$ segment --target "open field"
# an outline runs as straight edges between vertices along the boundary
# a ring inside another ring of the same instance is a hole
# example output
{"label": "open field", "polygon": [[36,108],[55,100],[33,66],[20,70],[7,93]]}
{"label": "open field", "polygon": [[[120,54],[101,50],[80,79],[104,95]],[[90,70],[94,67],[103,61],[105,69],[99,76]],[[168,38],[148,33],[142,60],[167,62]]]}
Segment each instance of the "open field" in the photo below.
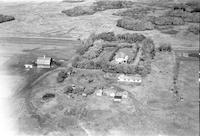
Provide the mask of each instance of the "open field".
{"label": "open field", "polygon": [[[0,99],[9,103],[5,109],[12,111],[5,117],[11,118],[7,122],[14,124],[14,128],[10,124],[10,133],[17,131],[17,135],[73,136],[166,136],[198,136],[199,132],[199,83],[198,79],[199,63],[199,56],[195,57],[185,56],[177,59],[176,55],[184,52],[195,53],[199,48],[199,29],[196,22],[187,16],[183,17],[183,22],[178,19],[169,20],[176,15],[172,14],[178,8],[193,15],[193,12],[180,6],[173,8],[177,1],[171,0],[167,1],[157,0],[146,1],[130,0],[130,6],[123,2],[101,2],[94,4],[99,0],[87,0],[81,1],[65,0],[64,2],[60,1],[29,2],[9,3],[4,2],[0,4],[0,14],[13,16],[16,20],[0,23],[0,80],[3,84],[1,89],[2,93]],[[56,65],[49,69],[40,69],[36,67],[30,69],[25,69],[23,64],[32,64],[38,57],[44,55],[52,58],[61,65]],[[137,74],[142,75],[140,84],[119,81],[119,76],[124,74],[131,77]],[[130,58],[125,64],[115,64],[116,58],[122,52]],[[76,12],[76,7],[88,7],[83,9],[75,16],[69,16],[61,12],[68,9],[71,12]],[[128,95],[120,101],[115,101],[113,94],[118,95],[124,93]],[[133,21],[122,21],[120,27],[116,25],[124,16],[131,17]],[[142,27],[147,22],[152,21],[152,28],[147,30]],[[158,48],[163,45],[169,46],[172,50],[159,51]],[[80,68],[73,65],[75,60],[80,63]],[[164,16],[171,10],[170,18]],[[197,8],[194,15],[199,14]],[[158,17],[163,16],[165,21]],[[102,95],[97,94],[102,90]],[[131,73],[135,69],[139,71]],[[134,20],[139,18],[139,22]],[[125,28],[131,28],[129,31]],[[133,67],[128,67],[132,65],[136,65]],[[15,136],[11,134],[8,136]]]}
{"label": "open field", "polygon": [[[122,17],[113,15],[118,9],[111,9],[103,11],[98,12],[92,15],[87,15],[75,17],[70,17],[65,15],[60,12],[63,10],[72,8],[76,6],[92,5],[92,1],[88,0],[88,1],[77,3],[56,2],[30,3],[18,3],[12,6],[12,3],[1,5],[0,12],[15,16],[16,20],[9,22],[0,24],[0,30],[2,31],[1,35],[4,36],[8,35],[11,36],[33,36],[37,37],[41,36],[46,37],[44,36],[53,37],[62,37],[64,38],[69,36],[83,39],[87,38],[92,32],[99,33],[109,31],[113,31],[119,33],[131,32],[116,26],[117,20]],[[157,30],[139,32],[137,33],[142,33],[152,38],[157,44],[162,43],[162,41],[166,41],[170,43],[174,46],[179,46],[177,45],[186,46],[192,45],[198,47],[198,36],[193,35],[189,34],[184,36],[183,32],[188,24],[187,22],[184,26],[179,26],[176,28],[179,32],[176,37],[166,34],[161,33]],[[143,4],[137,3],[132,6],[134,7],[148,7],[148,4]],[[164,9],[159,9],[155,12],[155,16],[161,14],[160,12]]]}

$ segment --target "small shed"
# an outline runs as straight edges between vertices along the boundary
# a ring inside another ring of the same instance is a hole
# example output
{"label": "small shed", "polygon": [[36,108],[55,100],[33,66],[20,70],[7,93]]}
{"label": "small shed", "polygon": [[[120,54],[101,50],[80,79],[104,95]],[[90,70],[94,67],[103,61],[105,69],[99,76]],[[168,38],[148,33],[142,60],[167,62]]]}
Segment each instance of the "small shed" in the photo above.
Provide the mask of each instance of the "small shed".
{"label": "small shed", "polygon": [[122,98],[122,96],[115,95],[114,98],[114,102],[121,102]]}
{"label": "small shed", "polygon": [[24,67],[28,69],[33,68],[33,65],[31,64],[25,64]]}
{"label": "small shed", "polygon": [[123,91],[121,92],[116,92],[115,96],[122,96],[123,99],[127,99],[128,97],[128,92],[127,91]]}
{"label": "small shed", "polygon": [[104,90],[100,89],[96,91],[96,95],[98,96],[102,96],[103,92],[103,91]]}
{"label": "small shed", "polygon": [[52,58],[44,56],[42,57],[38,57],[36,61],[37,67],[40,68],[51,68],[52,60]]}

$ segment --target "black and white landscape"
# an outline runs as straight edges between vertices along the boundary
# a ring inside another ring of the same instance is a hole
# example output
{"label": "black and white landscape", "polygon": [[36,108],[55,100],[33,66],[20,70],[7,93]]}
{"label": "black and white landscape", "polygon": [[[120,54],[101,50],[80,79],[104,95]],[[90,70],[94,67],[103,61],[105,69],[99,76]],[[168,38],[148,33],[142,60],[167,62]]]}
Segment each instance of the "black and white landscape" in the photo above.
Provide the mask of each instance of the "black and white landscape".
{"label": "black and white landscape", "polygon": [[55,0],[31,1],[27,0],[9,1],[0,1],[0,92],[0,135],[11,136],[199,136],[199,62],[200,2],[196,0],[62,0]]}

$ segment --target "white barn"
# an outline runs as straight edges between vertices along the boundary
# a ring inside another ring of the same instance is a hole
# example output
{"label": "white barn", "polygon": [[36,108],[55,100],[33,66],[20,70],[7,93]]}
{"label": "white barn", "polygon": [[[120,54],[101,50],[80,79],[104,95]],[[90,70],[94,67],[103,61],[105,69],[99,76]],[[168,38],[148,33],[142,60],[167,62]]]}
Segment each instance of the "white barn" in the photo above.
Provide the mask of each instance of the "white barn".
{"label": "white barn", "polygon": [[52,58],[44,56],[45,57],[38,57],[36,61],[37,67],[40,68],[51,68]]}

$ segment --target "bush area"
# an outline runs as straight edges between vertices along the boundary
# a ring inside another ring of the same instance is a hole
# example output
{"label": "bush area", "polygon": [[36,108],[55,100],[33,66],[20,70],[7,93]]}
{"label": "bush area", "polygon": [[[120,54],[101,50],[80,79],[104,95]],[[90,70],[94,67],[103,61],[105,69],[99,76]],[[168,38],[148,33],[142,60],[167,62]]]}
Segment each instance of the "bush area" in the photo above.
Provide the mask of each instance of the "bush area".
{"label": "bush area", "polygon": [[12,16],[9,16],[0,14],[0,23],[1,23],[5,22],[14,20],[16,19]]}
{"label": "bush area", "polygon": [[[96,57],[94,56],[98,57],[101,52],[102,52],[105,47],[117,47],[117,44],[112,44],[106,43],[108,44],[103,44],[101,48],[101,45],[97,46],[93,48],[95,41],[100,40],[111,42],[117,41],[118,42],[129,43],[133,43],[142,42],[146,37],[144,35],[140,34],[132,33],[134,34],[127,33],[123,34],[119,34],[115,35],[114,32],[105,32],[95,35],[96,34],[91,34],[89,38],[84,42],[83,46],[82,46],[76,50],[76,53],[79,55],[84,55],[89,49],[93,49],[94,51],[94,52],[90,54],[92,60],[92,58]],[[74,61],[79,61],[79,57],[75,57]]]}
{"label": "bush area", "polygon": [[143,40],[142,43],[142,54],[144,57],[150,59],[148,58],[153,58],[155,55],[155,46],[153,40],[152,40],[148,38],[147,38]]}
{"label": "bush area", "polygon": [[65,79],[65,77],[66,79],[68,75],[66,71],[60,71],[58,74],[57,78],[57,82],[63,82]]}
{"label": "bush area", "polygon": [[102,11],[110,9],[116,9],[127,8],[131,7],[132,4],[133,6],[133,2],[129,1],[96,1],[98,2],[94,2],[93,5],[85,7],[86,6],[80,6],[72,8],[73,9],[64,10],[61,12],[69,16],[76,16],[87,15],[91,15],[99,11]]}
{"label": "bush area", "polygon": [[118,13],[113,13],[113,15],[122,16],[128,17],[136,19],[141,19],[145,18],[149,11],[153,10],[152,9],[147,7],[148,8],[138,8],[128,9],[124,11],[116,12]]}
{"label": "bush area", "polygon": [[173,35],[176,35],[179,31],[173,29],[169,29],[167,30],[161,30],[162,33]]}
{"label": "bush area", "polygon": [[48,93],[44,95],[43,94],[42,99],[46,101],[47,100],[51,99],[55,97],[55,94],[51,93]]}
{"label": "bush area", "polygon": [[116,36],[118,40],[119,41],[123,42],[132,43],[142,42],[146,37],[144,35],[140,34],[132,33],[134,34],[126,33],[124,34],[120,34],[116,35]]}
{"label": "bush area", "polygon": [[178,17],[174,17],[162,16],[163,17],[158,17],[154,18],[153,24],[154,23],[156,25],[162,25],[160,26],[165,25],[184,25],[184,20],[182,18]]}
{"label": "bush area", "polygon": [[97,11],[102,11],[110,9],[117,9],[126,8],[130,8],[131,6],[131,5],[135,4],[131,1],[111,1],[107,0],[109,1],[103,0],[105,1],[98,1],[93,4],[93,6],[96,12]]}
{"label": "bush area", "polygon": [[57,78],[57,82],[63,82],[71,73],[72,75],[73,68],[69,67],[71,68],[66,69],[68,70],[63,70],[59,72]]}
{"label": "bush area", "polygon": [[120,27],[121,27],[128,30],[139,31],[151,30],[154,29],[154,25],[150,22],[145,20],[136,20],[131,18],[125,17],[126,18],[119,19],[117,22],[117,26]]}
{"label": "bush area", "polygon": [[171,52],[172,50],[172,48],[170,44],[161,44],[158,48],[157,50],[161,52],[163,51],[164,52]]}
{"label": "bush area", "polygon": [[111,42],[114,41],[124,42],[127,43],[125,42],[130,43],[134,43],[143,41],[146,37],[144,35],[140,34],[132,33],[134,34],[127,33],[123,34],[119,34],[115,35],[114,32],[103,32],[103,33],[96,35],[95,40],[97,40],[102,39],[102,40]]}
{"label": "bush area", "polygon": [[93,47],[94,40],[95,42],[96,35],[95,34],[91,34],[89,38],[87,40],[83,41],[83,46],[82,46],[76,50],[76,53],[80,54],[78,55],[83,55],[87,50],[88,52],[88,50],[92,45]]}
{"label": "bush area", "polygon": [[95,41],[92,47],[90,47],[90,48],[83,56],[84,58],[91,59],[97,58],[103,50],[102,41],[100,40],[96,41]]}
{"label": "bush area", "polygon": [[190,25],[187,30],[187,31],[192,33],[196,35],[200,34],[200,26],[198,25]]}
{"label": "bush area", "polygon": [[64,93],[68,95],[77,94],[75,95],[80,95],[84,92],[85,88],[81,86],[74,86],[70,85],[64,88]]}
{"label": "bush area", "polygon": [[[97,42],[97,43],[94,42],[90,49],[85,52],[83,56],[78,56],[74,58],[73,63],[72,62],[73,67],[87,69],[101,69],[106,72],[118,73],[131,74],[135,74],[137,73],[143,75],[147,74],[151,71],[150,60],[154,57],[155,53],[155,49],[154,42],[150,39],[149,39],[142,35],[136,34],[127,34],[129,33],[124,34],[120,34],[116,35],[112,32],[107,32],[109,33],[102,33],[93,37],[93,40]],[[111,62],[116,54],[120,49],[124,49],[125,48],[133,48],[136,50],[141,47],[142,52],[142,56],[138,58],[142,58],[141,62],[137,65],[133,65],[132,63],[128,64],[129,63],[121,64],[116,64]],[[104,48],[110,47],[110,44],[113,48],[110,52],[106,57],[106,59],[102,57],[99,57]],[[112,40],[117,41],[122,41],[126,43],[128,43],[119,46],[120,43],[114,42],[117,46],[113,46],[113,42]],[[101,39],[99,43],[99,40],[101,38],[105,40],[109,40],[104,44]],[[106,35],[110,36],[110,38],[106,36]],[[134,44],[129,44],[130,43],[136,43]],[[97,39],[98,41],[94,40]]]}
{"label": "bush area", "polygon": [[200,22],[200,2],[196,2],[192,1],[190,2],[186,2],[188,3],[182,4],[174,5],[172,9],[167,14],[167,16],[175,17],[179,17],[183,19],[185,22],[189,22],[198,23]]}
{"label": "bush area", "polygon": [[71,9],[61,11],[63,12],[62,13],[66,14],[66,15],[74,17],[73,16],[87,15],[91,15],[95,13],[94,9],[92,7],[88,6],[77,6],[79,7],[75,7]]}
{"label": "bush area", "polygon": [[195,53],[189,53],[188,56],[190,57],[194,57],[199,58],[199,53],[197,52],[193,52]]}
{"label": "bush area", "polygon": [[178,17],[182,18],[182,20],[186,21],[184,22],[188,22],[199,23],[200,21],[199,14],[200,16],[199,12],[189,12],[181,10],[173,10],[169,12],[168,13],[167,15],[171,17]]}
{"label": "bush area", "polygon": [[115,32],[104,32],[99,34],[95,36],[97,37],[95,39],[97,40],[102,39],[102,40],[111,42],[112,41],[116,41],[117,39],[114,33]]}

